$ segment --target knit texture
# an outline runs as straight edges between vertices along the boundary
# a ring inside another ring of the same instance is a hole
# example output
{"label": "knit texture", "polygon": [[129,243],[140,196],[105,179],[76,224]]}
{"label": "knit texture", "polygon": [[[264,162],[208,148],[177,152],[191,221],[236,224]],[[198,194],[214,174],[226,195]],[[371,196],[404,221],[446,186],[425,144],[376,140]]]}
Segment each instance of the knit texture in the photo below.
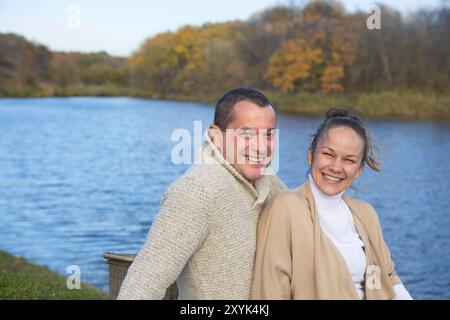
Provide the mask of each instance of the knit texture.
{"label": "knit texture", "polygon": [[258,219],[265,203],[278,193],[286,188],[276,175],[266,175],[256,181],[254,185],[241,176],[221,155],[210,139],[206,137],[201,154],[203,161],[194,165],[171,185],[162,198],[159,212],[154,221],[143,247],[128,270],[117,299],[162,299],[168,287],[176,280],[178,289],[178,299],[249,299],[250,297],[256,247],[256,235]]}

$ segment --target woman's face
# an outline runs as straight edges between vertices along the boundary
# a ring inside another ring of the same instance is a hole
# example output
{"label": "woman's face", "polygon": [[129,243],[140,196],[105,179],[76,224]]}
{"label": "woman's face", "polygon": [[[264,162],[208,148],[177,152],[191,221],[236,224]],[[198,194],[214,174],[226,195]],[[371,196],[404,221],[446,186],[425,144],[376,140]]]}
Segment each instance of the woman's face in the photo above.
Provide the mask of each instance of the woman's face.
{"label": "woman's face", "polygon": [[363,141],[357,133],[351,128],[344,126],[339,126],[328,130],[319,141],[314,155],[311,154],[311,149],[308,153],[308,161],[311,166],[311,171],[312,177],[317,187],[326,195],[331,196],[338,194],[351,186],[353,180],[357,178],[362,170],[363,166],[361,165],[364,145]]}

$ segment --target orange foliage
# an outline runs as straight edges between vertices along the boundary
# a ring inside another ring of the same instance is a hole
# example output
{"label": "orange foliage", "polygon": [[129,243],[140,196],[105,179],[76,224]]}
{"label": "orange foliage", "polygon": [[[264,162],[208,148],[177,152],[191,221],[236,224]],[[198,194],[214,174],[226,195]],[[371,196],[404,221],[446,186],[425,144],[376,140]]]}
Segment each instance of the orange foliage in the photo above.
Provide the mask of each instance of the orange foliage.
{"label": "orange foliage", "polygon": [[273,54],[270,60],[269,67],[266,74],[266,78],[277,88],[284,92],[294,91],[299,84],[300,86],[302,80],[312,79],[314,76],[312,69],[323,62],[323,56],[321,48],[312,48],[304,39],[286,40],[282,45],[282,47]]}

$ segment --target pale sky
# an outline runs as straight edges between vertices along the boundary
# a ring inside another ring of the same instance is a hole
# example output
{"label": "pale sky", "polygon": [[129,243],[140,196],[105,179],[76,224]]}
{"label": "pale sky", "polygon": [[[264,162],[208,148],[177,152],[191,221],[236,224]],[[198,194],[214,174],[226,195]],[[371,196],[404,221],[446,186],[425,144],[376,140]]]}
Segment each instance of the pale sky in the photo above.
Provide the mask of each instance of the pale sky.
{"label": "pale sky", "polygon": [[[105,51],[113,55],[122,56],[128,56],[133,52],[138,49],[145,39],[158,33],[166,31],[175,31],[180,27],[187,24],[198,26],[208,22],[223,22],[237,19],[246,20],[254,13],[279,4],[302,3],[302,0],[228,0],[224,1],[202,0],[96,0],[0,0],[0,33],[11,32],[19,34],[30,40],[44,45],[52,50],[61,51],[71,51],[92,52]],[[448,4],[450,0],[399,0],[395,1],[383,0],[374,1],[360,0],[348,0],[342,1],[347,10],[358,10],[366,11],[373,3],[385,3],[405,13],[421,8],[435,8],[444,3]]]}

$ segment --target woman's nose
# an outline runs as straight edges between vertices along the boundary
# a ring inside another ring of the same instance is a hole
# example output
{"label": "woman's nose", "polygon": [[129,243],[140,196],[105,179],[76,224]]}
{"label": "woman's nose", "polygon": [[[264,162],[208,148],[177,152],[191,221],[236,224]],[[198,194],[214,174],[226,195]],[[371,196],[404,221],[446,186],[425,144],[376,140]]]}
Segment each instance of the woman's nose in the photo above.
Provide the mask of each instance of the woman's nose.
{"label": "woman's nose", "polygon": [[329,167],[331,171],[335,172],[336,173],[341,173],[343,169],[342,168],[342,167],[337,160],[334,160],[330,165]]}

